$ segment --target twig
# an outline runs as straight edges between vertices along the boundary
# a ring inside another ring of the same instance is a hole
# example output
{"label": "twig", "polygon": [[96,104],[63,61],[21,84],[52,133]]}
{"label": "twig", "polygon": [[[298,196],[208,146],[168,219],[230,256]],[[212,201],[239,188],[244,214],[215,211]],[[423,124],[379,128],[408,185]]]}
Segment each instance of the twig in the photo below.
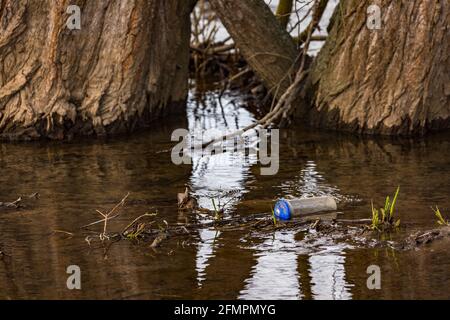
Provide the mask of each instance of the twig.
{"label": "twig", "polygon": [[121,233],[124,234],[126,231],[127,230],[132,226],[139,220],[144,217],[150,216],[154,216],[158,215],[155,213],[149,214],[151,213],[146,213],[140,216],[135,219],[124,228]]}
{"label": "twig", "polygon": [[82,228],[83,228],[102,222],[104,222],[103,231],[104,232],[99,235],[102,241],[105,239],[109,239],[109,238],[106,233],[108,220],[110,220],[118,216],[120,214],[119,213],[111,217],[109,216],[112,214],[121,206],[123,206],[130,193],[128,192],[126,196],[118,203],[106,214],[102,213],[101,211],[97,210],[95,211],[104,217],[104,219],[97,221],[81,227]]}
{"label": "twig", "polygon": [[328,0],[316,0],[313,6],[313,12],[312,19],[310,23],[306,29],[303,32],[299,34],[298,39],[299,44],[300,44],[307,41],[308,40],[319,25],[320,21],[328,3]]}
{"label": "twig", "polygon": [[53,229],[53,233],[62,233],[66,234],[70,236],[74,236],[74,233],[62,230],[55,229],[54,231]]}
{"label": "twig", "polygon": [[11,207],[18,208],[21,201],[22,201],[22,197],[19,197],[18,199],[12,202],[2,204],[6,207]]}

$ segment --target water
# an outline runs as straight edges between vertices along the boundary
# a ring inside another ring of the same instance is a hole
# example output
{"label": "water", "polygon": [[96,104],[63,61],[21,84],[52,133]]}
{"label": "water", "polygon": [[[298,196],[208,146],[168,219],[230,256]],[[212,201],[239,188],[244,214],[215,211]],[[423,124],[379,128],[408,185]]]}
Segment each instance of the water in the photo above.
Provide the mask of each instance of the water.
{"label": "water", "polygon": [[[202,207],[212,208],[210,196],[220,192],[234,190],[234,195],[227,200],[226,217],[268,211],[268,201],[283,196],[330,195],[336,197],[347,219],[370,217],[370,200],[382,205],[386,195],[394,192],[397,185],[402,185],[397,208],[405,228],[400,234],[436,227],[435,219],[429,206],[438,204],[443,213],[450,214],[449,188],[450,182],[450,133],[444,133],[417,140],[366,139],[347,135],[295,128],[280,131],[280,170],[275,176],[261,176],[257,158],[246,159],[241,155],[225,154],[193,159],[192,165],[173,165],[169,153],[159,151],[171,148],[170,135],[175,128],[233,130],[252,122],[256,116],[243,107],[243,102],[239,96],[228,94],[222,98],[223,113],[215,93],[208,93],[204,104],[199,104],[192,94],[187,110],[187,122],[181,119],[147,132],[107,141],[81,141],[69,143],[0,144],[0,202],[14,201],[18,196],[39,192],[40,200],[25,200],[26,207],[19,210],[0,210],[0,250],[7,254],[0,261],[0,299],[44,298],[147,299],[191,298],[196,299],[285,299],[450,298],[450,241],[440,241],[415,251],[400,252],[389,249],[360,248],[337,242],[331,237],[322,237],[311,242],[306,240],[303,234],[295,231],[277,231],[272,234],[240,231],[220,233],[211,228],[202,228],[185,244],[178,239],[169,239],[157,250],[150,249],[149,243],[115,242],[107,250],[96,245],[89,246],[80,227],[101,218],[95,211],[111,209],[127,192],[131,194],[119,217],[111,221],[109,231],[119,231],[133,219],[143,213],[157,211],[169,224],[211,220],[210,216],[177,212],[176,194],[189,185]],[[366,268],[373,264],[381,266],[382,290],[368,290]],[[79,265],[82,273],[82,290],[67,290],[68,265]],[[92,229],[101,232],[101,225]],[[73,236],[59,231],[72,232]]]}

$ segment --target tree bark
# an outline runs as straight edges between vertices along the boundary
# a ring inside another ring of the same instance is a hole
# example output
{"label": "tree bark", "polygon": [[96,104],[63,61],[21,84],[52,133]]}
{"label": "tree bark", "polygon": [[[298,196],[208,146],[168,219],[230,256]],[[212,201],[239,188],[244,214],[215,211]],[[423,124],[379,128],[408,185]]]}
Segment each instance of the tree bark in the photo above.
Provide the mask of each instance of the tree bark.
{"label": "tree bark", "polygon": [[296,70],[293,68],[297,55],[297,50],[294,42],[286,30],[283,29],[273,13],[263,0],[248,0],[244,1],[230,0],[208,0],[235,42],[241,53],[255,73],[259,76],[266,86],[275,96],[279,97],[288,87],[292,80],[292,73]]}
{"label": "tree bark", "polygon": [[[450,128],[450,78],[449,41],[450,3],[446,1],[350,0],[342,0],[336,9],[331,21],[328,38],[312,67],[310,74],[308,91],[313,93],[310,97],[311,107],[306,114],[301,109],[298,115],[302,117],[307,116],[312,125],[335,129],[347,130],[355,132],[394,135],[406,135],[423,134],[431,130]],[[366,12],[368,5],[377,4],[381,9],[381,30],[370,30],[366,25]]]}
{"label": "tree bark", "polygon": [[284,29],[286,29],[288,25],[293,7],[293,1],[295,0],[280,0],[277,7],[276,12],[276,16],[279,22]]}
{"label": "tree bark", "polygon": [[[190,26],[190,14],[194,1],[166,0],[133,0],[125,1],[113,0],[97,1],[75,0],[46,1],[34,0],[23,1],[0,0],[0,139],[35,139],[39,138],[64,139],[79,135],[101,135],[128,132],[139,126],[146,126],[153,120],[172,111],[181,110],[187,96]],[[66,12],[68,5],[78,5],[81,9],[81,30],[70,30],[65,23],[70,15]]]}

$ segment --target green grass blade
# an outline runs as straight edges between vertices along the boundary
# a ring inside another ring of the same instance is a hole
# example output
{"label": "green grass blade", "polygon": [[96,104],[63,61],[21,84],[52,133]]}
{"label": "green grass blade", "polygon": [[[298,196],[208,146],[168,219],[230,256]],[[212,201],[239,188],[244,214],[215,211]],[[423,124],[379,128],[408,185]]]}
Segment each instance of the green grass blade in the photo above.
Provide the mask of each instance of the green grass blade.
{"label": "green grass blade", "polygon": [[445,220],[437,205],[435,210],[433,207],[431,207],[434,212],[434,213],[438,220],[437,221],[438,224],[440,225],[444,225],[448,226],[449,224],[449,222]]}
{"label": "green grass blade", "polygon": [[278,224],[277,223],[276,217],[274,212],[274,208],[272,207],[271,206],[272,217],[274,225]]}
{"label": "green grass blade", "polygon": [[384,210],[386,211],[384,212],[389,212],[390,204],[390,198],[388,195],[386,198]]}
{"label": "green grass blade", "polygon": [[399,185],[396,191],[395,195],[392,201],[390,209],[390,218],[392,218],[394,213],[394,210],[397,198],[400,190],[400,186]]}
{"label": "green grass blade", "polygon": [[210,199],[212,200],[212,202],[215,213],[219,213],[218,212],[215,202],[214,198]]}

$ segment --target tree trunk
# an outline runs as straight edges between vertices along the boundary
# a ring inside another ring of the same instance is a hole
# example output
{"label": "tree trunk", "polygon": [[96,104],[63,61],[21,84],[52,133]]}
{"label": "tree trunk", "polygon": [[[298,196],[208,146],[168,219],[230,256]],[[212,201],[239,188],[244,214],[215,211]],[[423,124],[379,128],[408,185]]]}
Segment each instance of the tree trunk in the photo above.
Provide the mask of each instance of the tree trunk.
{"label": "tree trunk", "polygon": [[291,82],[291,75],[295,69],[293,68],[297,55],[295,43],[286,30],[283,29],[273,13],[263,0],[247,0],[243,1],[233,0],[209,0],[211,5],[234,40],[242,55],[253,70],[261,79],[269,90],[275,95],[279,97],[288,87]]}
{"label": "tree trunk", "polygon": [[286,29],[288,25],[293,7],[293,1],[295,0],[280,0],[277,7],[276,12],[276,16],[283,29]]}
{"label": "tree trunk", "polygon": [[[335,129],[349,130],[354,132],[399,135],[423,134],[430,130],[450,128],[450,77],[449,42],[450,3],[446,1],[350,0],[343,0],[337,7],[330,24],[328,38],[312,67],[308,91],[313,93],[310,98],[312,107],[309,111],[309,121],[315,125]],[[381,29],[370,30],[366,25],[366,13],[368,5],[377,4],[381,10]],[[299,116],[305,116],[304,112],[299,112]]]}
{"label": "tree trunk", "polygon": [[[30,0],[26,1],[0,0],[0,139],[33,139],[45,137],[53,139],[70,138],[75,135],[101,135],[128,132],[139,126],[146,126],[151,121],[171,111],[181,110],[187,95],[187,86],[190,28],[189,14],[194,1],[167,0],[131,0],[127,1],[111,0],[100,1],[68,0],[52,1]],[[71,14],[66,12],[69,5],[78,5],[81,9],[81,30],[70,30],[65,23]]]}

